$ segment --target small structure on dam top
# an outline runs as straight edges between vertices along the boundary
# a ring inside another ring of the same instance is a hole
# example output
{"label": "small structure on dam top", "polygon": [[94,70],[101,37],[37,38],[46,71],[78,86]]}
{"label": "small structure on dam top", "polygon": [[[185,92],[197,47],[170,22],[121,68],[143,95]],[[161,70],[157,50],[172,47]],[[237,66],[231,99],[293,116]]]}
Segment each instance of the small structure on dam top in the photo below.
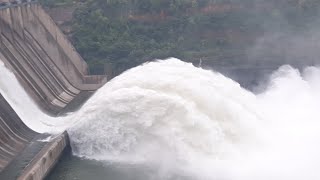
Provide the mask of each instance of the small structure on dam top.
{"label": "small structure on dam top", "polygon": [[[49,114],[54,115],[74,110],[80,106],[86,100],[99,88],[108,81],[106,75],[89,75],[87,65],[64,35],[55,24],[49,15],[45,13],[40,4],[33,0],[0,0],[0,59],[15,75],[24,88],[41,109]],[[6,101],[0,93],[0,179],[26,179],[30,180],[43,179],[54,165],[63,151],[68,145],[68,140],[66,132],[56,137],[51,141],[48,142],[38,141],[49,136],[45,134],[39,134],[31,130],[22,122],[18,116]]]}

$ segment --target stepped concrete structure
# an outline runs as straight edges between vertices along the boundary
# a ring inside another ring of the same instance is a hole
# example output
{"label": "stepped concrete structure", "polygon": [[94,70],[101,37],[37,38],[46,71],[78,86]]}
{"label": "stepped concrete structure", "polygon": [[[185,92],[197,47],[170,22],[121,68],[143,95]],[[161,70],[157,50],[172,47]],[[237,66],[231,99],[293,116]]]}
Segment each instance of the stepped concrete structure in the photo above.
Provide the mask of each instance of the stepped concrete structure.
{"label": "stepped concrete structure", "polygon": [[39,134],[31,130],[25,125],[23,123],[14,111],[6,101],[1,94],[0,97],[0,110],[1,108],[0,115],[0,145],[1,143],[0,152],[0,171],[2,171],[18,153],[22,151],[33,139],[33,138]]}
{"label": "stepped concrete structure", "polygon": [[9,68],[13,70],[20,81],[28,92],[39,105],[46,112],[54,115],[74,108],[67,105],[74,100],[77,101],[85,100],[93,92],[104,84],[107,80],[106,75],[88,75],[88,67],[86,63],[75,50],[71,44],[49,16],[38,3],[32,1],[18,4],[14,4],[7,8],[0,8],[0,58]]}
{"label": "stepped concrete structure", "polygon": [[[54,22],[42,8],[38,2],[31,0],[20,0],[14,1],[4,0],[0,0],[0,59],[16,76],[19,81],[27,92],[43,111],[51,115],[57,115],[77,109],[100,87],[108,81],[106,75],[90,75],[88,72],[88,66]],[[21,179],[34,180],[43,179],[53,167],[64,150],[69,145],[67,133],[63,133],[59,135],[41,134],[34,132],[25,125],[3,97],[0,93],[0,179],[10,180],[11,179]],[[43,139],[51,139],[46,141]]]}

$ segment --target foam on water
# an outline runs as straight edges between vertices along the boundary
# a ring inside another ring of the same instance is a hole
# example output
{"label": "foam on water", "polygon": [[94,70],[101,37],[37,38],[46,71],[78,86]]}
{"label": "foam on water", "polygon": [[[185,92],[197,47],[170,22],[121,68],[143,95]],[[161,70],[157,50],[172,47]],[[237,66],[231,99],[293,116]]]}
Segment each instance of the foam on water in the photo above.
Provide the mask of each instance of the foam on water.
{"label": "foam on water", "polygon": [[[169,179],[167,174],[182,174],[196,179],[241,180],[283,180],[320,179],[320,141],[319,120],[320,94],[320,69],[316,67],[308,67],[301,73],[297,70],[289,66],[283,66],[271,76],[270,83],[265,91],[259,94],[254,94],[241,88],[239,84],[218,73],[198,68],[177,59],[172,58],[167,60],[148,63],[130,70],[117,77],[96,92],[80,110],[64,118],[53,119],[42,115],[18,84],[12,74],[8,72],[0,65],[0,90],[12,104],[27,125],[38,131],[55,129],[62,130],[66,128],[69,133],[74,154],[85,158],[130,164],[141,164],[158,168],[159,174],[158,179]],[[28,104],[28,110],[23,110],[24,104]],[[8,84],[8,77],[10,82],[15,84]],[[35,118],[36,113],[40,118]]]}
{"label": "foam on water", "polygon": [[75,153],[82,156],[97,158],[111,157],[117,159],[153,160],[157,161],[164,158],[174,159],[178,161],[196,161],[194,153],[201,154],[204,159],[209,158],[218,159],[230,151],[234,151],[234,144],[243,143],[248,140],[247,136],[255,132],[254,126],[260,118],[254,106],[256,96],[244,90],[236,83],[220,74],[200,69],[176,59],[172,59],[164,61],[149,63],[126,72],[99,90],[83,107],[76,115],[79,120],[76,126],[72,127],[69,131]]}
{"label": "foam on water", "polygon": [[302,179],[319,179],[320,175],[317,170],[320,164],[319,146],[318,141],[320,135],[319,130],[318,107],[320,107],[319,90],[319,69],[314,67],[307,68],[302,74],[289,66],[284,66],[272,75],[269,87],[265,92],[255,95],[243,89],[235,82],[218,73],[201,69],[175,59],[170,59],[165,61],[153,62],[130,70],[119,76],[98,91],[83,107],[76,115],[79,120],[76,126],[69,129],[74,153],[80,156],[101,160],[123,161],[127,163],[135,163],[139,162],[159,165],[164,172],[171,171],[180,171],[200,179]]}

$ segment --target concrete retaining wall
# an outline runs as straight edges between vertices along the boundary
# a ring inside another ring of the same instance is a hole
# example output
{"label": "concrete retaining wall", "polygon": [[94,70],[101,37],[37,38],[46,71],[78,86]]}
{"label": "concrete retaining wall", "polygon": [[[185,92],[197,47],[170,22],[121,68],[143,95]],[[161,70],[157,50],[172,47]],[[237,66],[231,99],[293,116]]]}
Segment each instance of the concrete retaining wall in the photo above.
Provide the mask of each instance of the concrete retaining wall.
{"label": "concrete retaining wall", "polygon": [[12,180],[16,179],[23,180],[42,180],[49,173],[59,159],[65,148],[69,146],[69,141],[67,133],[65,132],[47,142],[43,140],[53,135],[45,134],[39,134],[33,131],[26,126],[6,101],[0,93],[0,179],[7,180]]}
{"label": "concrete retaining wall", "polygon": [[66,132],[57,137],[45,146],[44,147],[34,158],[31,162],[24,170],[21,175],[16,179],[20,180],[39,180],[44,179],[57,162],[59,159],[61,155],[67,146],[69,146],[68,136]]}
{"label": "concrete retaining wall", "polygon": [[62,111],[75,97],[79,95],[81,91],[86,91],[93,92],[104,84],[107,80],[106,75],[99,75],[92,76],[88,74],[87,65],[64,35],[55,24],[38,3],[33,2],[13,6],[9,8],[0,9],[0,58],[16,75],[27,91],[39,105],[39,106],[48,113],[55,115]]}
{"label": "concrete retaining wall", "polygon": [[[23,1],[24,3],[11,3],[0,4],[0,58],[8,68],[12,70],[24,88],[40,107],[49,114],[56,115],[63,112],[71,111],[80,106],[90,95],[107,81],[106,75],[92,76],[88,74],[87,65],[52,20],[45,12],[38,3],[31,1]],[[58,160],[65,148],[69,146],[68,136],[66,132],[60,135],[49,142],[43,142],[38,139],[50,136],[47,134],[39,134],[29,129],[20,119],[4,98],[0,95],[0,179],[39,180],[45,177]],[[0,2],[7,2],[7,0],[0,0]]]}
{"label": "concrete retaining wall", "polygon": [[38,133],[31,130],[25,125],[0,93],[0,172],[21,152]]}

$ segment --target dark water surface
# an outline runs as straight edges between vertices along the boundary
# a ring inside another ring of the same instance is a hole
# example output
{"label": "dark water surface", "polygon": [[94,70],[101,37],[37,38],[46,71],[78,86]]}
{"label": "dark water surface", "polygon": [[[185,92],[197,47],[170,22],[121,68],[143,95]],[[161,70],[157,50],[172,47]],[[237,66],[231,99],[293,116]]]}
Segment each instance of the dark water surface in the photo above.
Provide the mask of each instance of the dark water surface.
{"label": "dark water surface", "polygon": [[192,178],[181,175],[177,175],[170,173],[164,173],[155,168],[151,168],[146,166],[131,164],[127,164],[111,163],[92,160],[83,159],[72,155],[70,152],[66,152],[61,159],[57,165],[45,180],[192,180]]}

